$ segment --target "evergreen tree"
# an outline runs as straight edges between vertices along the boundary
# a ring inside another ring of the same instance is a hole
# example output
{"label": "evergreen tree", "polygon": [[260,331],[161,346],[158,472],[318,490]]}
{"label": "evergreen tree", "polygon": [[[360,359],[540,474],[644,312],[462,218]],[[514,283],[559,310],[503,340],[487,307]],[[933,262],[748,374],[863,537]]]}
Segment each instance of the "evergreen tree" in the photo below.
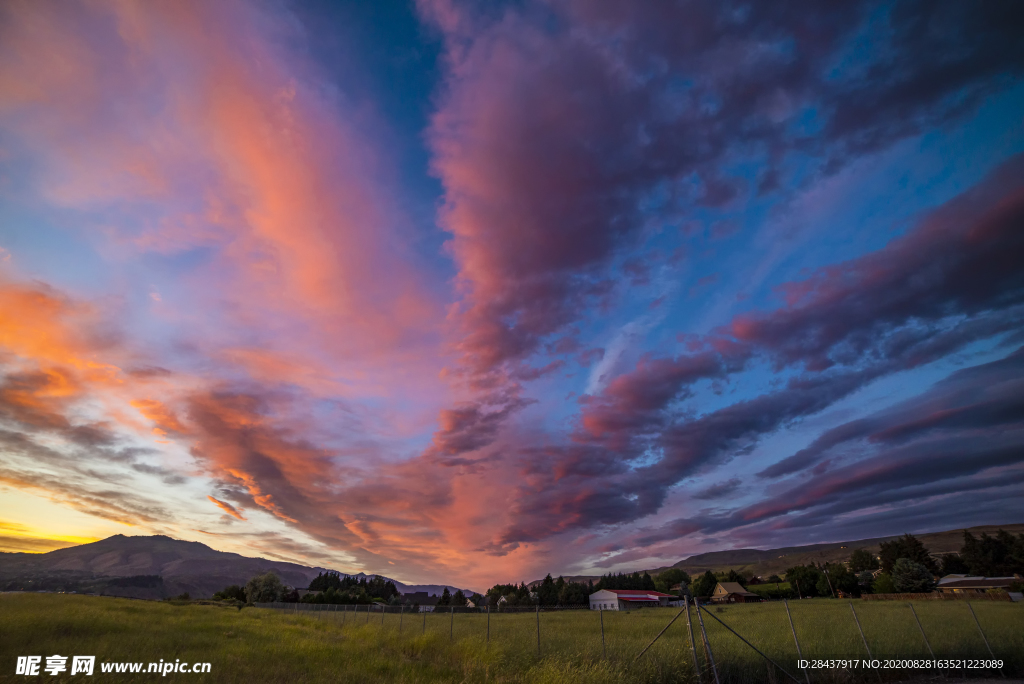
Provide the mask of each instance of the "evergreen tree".
{"label": "evergreen tree", "polygon": [[747,583],[744,577],[738,573],[734,569],[730,569],[725,577],[725,581],[734,582],[738,583],[745,587]]}
{"label": "evergreen tree", "polygon": [[906,534],[901,537],[891,541],[881,543],[879,555],[881,560],[880,564],[884,573],[891,574],[894,564],[898,559],[903,558],[919,563],[932,572],[937,572],[938,566],[922,543],[914,535]]}
{"label": "evergreen tree", "polygon": [[708,570],[695,581],[694,581],[692,589],[694,596],[699,597],[708,597],[712,595],[718,583],[718,581],[713,572]]}
{"label": "evergreen tree", "polygon": [[440,596],[436,605],[441,606],[448,607],[451,603],[451,594],[448,588],[444,587],[441,597]]}
{"label": "evergreen tree", "polygon": [[892,575],[892,583],[897,593],[920,593],[929,592],[934,588],[935,584],[932,573],[929,569],[922,564],[905,558],[900,558],[894,563]]}
{"label": "evergreen tree", "polygon": [[878,561],[875,556],[865,549],[857,549],[852,552],[849,563],[849,569],[854,573],[859,573],[868,570],[874,570],[878,568]]}
{"label": "evergreen tree", "polygon": [[990,577],[999,576],[1008,576],[1018,573],[1024,573],[1024,533],[1016,537],[1000,529],[993,538],[984,532],[978,540],[965,529],[964,536],[965,542],[960,555],[971,574]]}
{"label": "evergreen tree", "polygon": [[550,573],[546,575],[541,584],[536,587],[536,591],[540,605],[556,605],[558,601],[558,590],[554,581]]}
{"label": "evergreen tree", "polygon": [[466,597],[461,589],[457,589],[455,593],[451,598],[451,605],[455,607],[466,607]]}
{"label": "evergreen tree", "polygon": [[941,561],[939,574],[943,576],[953,574],[969,574],[970,570],[968,566],[958,554],[943,554]]}

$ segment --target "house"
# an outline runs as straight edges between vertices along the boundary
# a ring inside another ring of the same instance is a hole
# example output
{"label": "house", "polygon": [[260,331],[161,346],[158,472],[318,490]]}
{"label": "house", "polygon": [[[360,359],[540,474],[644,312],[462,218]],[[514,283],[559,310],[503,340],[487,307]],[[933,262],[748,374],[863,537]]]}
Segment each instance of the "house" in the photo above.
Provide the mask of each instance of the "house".
{"label": "house", "polygon": [[760,596],[745,589],[737,582],[719,582],[716,587],[711,597],[711,601],[717,603],[734,603],[755,602],[762,601]]}
{"label": "house", "polygon": [[940,593],[950,593],[957,594],[984,593],[991,589],[1000,589],[1007,591],[1014,582],[1020,581],[1020,577],[990,577],[972,576],[960,574],[953,574],[942,577],[939,581],[936,590]]}
{"label": "house", "polygon": [[589,601],[591,610],[628,610],[643,607],[650,607],[667,606],[669,601],[676,597],[656,591],[642,590],[630,590],[604,589],[590,595]]}
{"label": "house", "polygon": [[436,595],[430,595],[424,590],[419,592],[411,592],[402,594],[400,599],[401,603],[408,605],[418,605],[421,611],[425,611],[429,612],[437,603],[440,597]]}

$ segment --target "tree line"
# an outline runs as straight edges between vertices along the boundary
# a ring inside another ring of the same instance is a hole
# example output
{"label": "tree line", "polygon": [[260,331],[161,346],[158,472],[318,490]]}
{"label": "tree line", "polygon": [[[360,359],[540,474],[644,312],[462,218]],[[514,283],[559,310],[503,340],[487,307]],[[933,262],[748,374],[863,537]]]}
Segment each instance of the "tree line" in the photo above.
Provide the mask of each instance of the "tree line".
{"label": "tree line", "polygon": [[513,584],[496,584],[486,592],[487,601],[492,605],[520,606],[525,605],[560,606],[588,605],[590,594],[603,589],[640,590],[657,591],[674,596],[681,595],[690,581],[688,574],[680,569],[671,568],[652,577],[648,572],[620,573],[610,573],[600,577],[596,583],[592,580],[581,582],[567,580],[561,575],[555,580],[550,573],[531,590],[525,583]]}
{"label": "tree line", "polygon": [[[778,588],[759,589],[758,593],[768,598],[788,598],[849,595],[858,596],[864,593],[918,593],[934,590],[937,577],[952,574],[966,574],[991,577],[1024,574],[1024,532],[1015,536],[1001,529],[994,536],[984,533],[977,537],[964,530],[964,542],[959,554],[945,554],[936,560],[919,539],[909,534],[880,544],[877,557],[865,549],[854,550],[846,563],[811,564],[791,567],[784,572],[789,589],[781,589],[782,578],[773,574],[765,582]],[[482,597],[476,594],[468,598],[461,589],[452,594],[446,586],[436,605],[461,607],[471,601],[478,606],[486,600],[489,604],[563,606],[588,604],[590,594],[602,589],[651,590],[675,596],[710,597],[720,581],[736,582],[745,588],[756,582],[754,578],[732,570],[716,573],[709,570],[693,579],[682,569],[671,568],[653,576],[646,572],[605,574],[596,582],[567,581],[561,576],[554,580],[550,573],[531,590],[526,584],[496,584]],[[376,602],[401,603],[401,597],[393,581],[377,576],[356,578],[330,571],[320,574],[309,583],[310,592],[300,599],[305,603],[365,604]],[[248,603],[279,601],[300,602],[297,590],[285,587],[276,573],[269,572],[252,578],[245,586],[232,585],[215,594],[213,598]]]}
{"label": "tree line", "polygon": [[[935,589],[939,577],[952,574],[961,574],[990,577],[1006,577],[1024,573],[1024,534],[1014,535],[1000,529],[993,537],[984,532],[979,538],[964,530],[964,541],[959,554],[945,554],[936,559],[919,539],[909,534],[880,544],[877,557],[864,549],[853,550],[848,563],[811,564],[787,569],[784,577],[790,585],[790,590],[778,590],[778,597],[793,597],[838,596],[840,592],[853,596],[869,593],[926,593]],[[759,594],[775,598],[770,590]]]}

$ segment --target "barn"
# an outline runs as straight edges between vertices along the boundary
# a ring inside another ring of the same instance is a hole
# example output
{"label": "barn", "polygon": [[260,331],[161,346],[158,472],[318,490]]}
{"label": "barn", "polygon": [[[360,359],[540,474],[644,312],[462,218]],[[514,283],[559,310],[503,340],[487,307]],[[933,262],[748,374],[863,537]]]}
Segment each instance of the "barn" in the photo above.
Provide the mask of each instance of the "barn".
{"label": "barn", "polygon": [[674,596],[655,591],[643,590],[628,590],[604,589],[591,594],[589,601],[591,610],[628,610],[643,607],[650,607],[667,606],[669,601],[674,599]]}

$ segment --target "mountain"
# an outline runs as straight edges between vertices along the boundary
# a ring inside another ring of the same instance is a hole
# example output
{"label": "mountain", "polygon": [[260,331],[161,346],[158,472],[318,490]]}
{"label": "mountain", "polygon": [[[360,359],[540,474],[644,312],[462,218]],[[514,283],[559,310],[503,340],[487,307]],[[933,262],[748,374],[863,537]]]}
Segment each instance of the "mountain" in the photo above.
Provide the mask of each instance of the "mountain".
{"label": "mountain", "polygon": [[[892,540],[903,534],[884,537],[761,550],[757,549],[742,549],[712,552],[691,556],[671,566],[682,569],[691,575],[709,570],[717,572],[731,570],[763,576],[783,573],[787,568],[810,563],[838,562],[848,560],[853,550],[864,549],[874,554],[879,552],[881,542]],[[936,555],[959,551],[963,544],[964,528],[938,532],[914,534],[931,553]],[[1016,534],[1024,531],[1024,523],[992,526],[979,526],[966,529],[976,536],[984,533],[993,534],[1000,529]],[[658,568],[658,572],[667,568]]]}
{"label": "mountain", "polygon": [[[868,539],[767,549],[740,549],[709,552],[688,557],[670,566],[646,570],[652,575],[662,572],[670,567],[682,569],[692,576],[706,571],[721,572],[732,569],[742,573],[764,576],[783,573],[788,568],[813,562],[820,563],[846,561],[854,549],[865,549],[877,555],[881,542],[898,538],[902,534]],[[942,554],[959,551],[963,543],[964,528],[939,532],[914,534],[932,554]],[[965,528],[977,537],[983,533],[994,534],[999,528],[1015,534],[1024,532],[1024,523]],[[565,576],[566,581],[584,582],[600,578],[595,575]],[[541,583],[536,579],[530,586]]]}
{"label": "mountain", "polygon": [[[207,597],[231,584],[244,585],[252,576],[274,570],[286,585],[303,588],[320,573],[329,569],[260,558],[252,558],[213,549],[201,543],[178,540],[165,536],[132,536],[116,535],[96,542],[64,548],[41,554],[23,553],[0,553],[0,587],[10,588],[74,589],[81,591],[101,591],[107,594],[156,599],[188,592],[193,598]],[[437,595],[443,591],[444,585],[409,585],[393,580],[401,594],[422,591]],[[366,576],[360,573],[353,577]]]}

